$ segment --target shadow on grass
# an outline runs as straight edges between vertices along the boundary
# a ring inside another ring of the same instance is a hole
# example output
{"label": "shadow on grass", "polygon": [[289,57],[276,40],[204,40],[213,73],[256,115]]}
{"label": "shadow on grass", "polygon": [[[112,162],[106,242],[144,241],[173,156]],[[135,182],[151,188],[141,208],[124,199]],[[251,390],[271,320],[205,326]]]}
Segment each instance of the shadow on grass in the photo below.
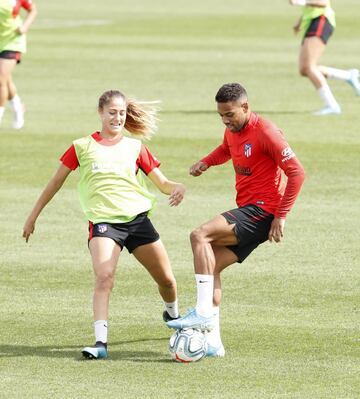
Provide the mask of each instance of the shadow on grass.
{"label": "shadow on grass", "polygon": [[[167,342],[170,337],[163,337],[159,338],[149,338],[130,340],[123,340],[109,343],[109,360],[116,361],[120,361],[147,362],[168,363],[172,361],[167,353]],[[63,346],[37,346],[10,344],[5,345],[0,345],[0,358],[9,357],[38,357],[61,358],[72,358],[77,361],[87,361],[81,356],[81,351],[84,346],[77,345]],[[162,352],[158,352],[146,350],[122,350],[116,346],[145,342],[154,342],[156,341],[165,341],[164,349]]]}

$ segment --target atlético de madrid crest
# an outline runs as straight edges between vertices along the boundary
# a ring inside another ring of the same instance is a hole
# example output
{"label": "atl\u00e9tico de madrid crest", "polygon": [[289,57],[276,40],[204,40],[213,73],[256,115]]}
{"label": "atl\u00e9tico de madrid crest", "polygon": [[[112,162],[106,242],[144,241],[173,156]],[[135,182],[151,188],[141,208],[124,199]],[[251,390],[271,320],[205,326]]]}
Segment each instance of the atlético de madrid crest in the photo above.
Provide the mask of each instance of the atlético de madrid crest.
{"label": "atl\u00e9tico de madrid crest", "polygon": [[98,226],[97,224],[97,229],[99,233],[105,233],[107,230],[107,225],[105,224],[99,224]]}
{"label": "atl\u00e9tico de madrid crest", "polygon": [[246,157],[250,157],[252,154],[252,144],[248,144],[250,143],[244,145],[244,154]]}

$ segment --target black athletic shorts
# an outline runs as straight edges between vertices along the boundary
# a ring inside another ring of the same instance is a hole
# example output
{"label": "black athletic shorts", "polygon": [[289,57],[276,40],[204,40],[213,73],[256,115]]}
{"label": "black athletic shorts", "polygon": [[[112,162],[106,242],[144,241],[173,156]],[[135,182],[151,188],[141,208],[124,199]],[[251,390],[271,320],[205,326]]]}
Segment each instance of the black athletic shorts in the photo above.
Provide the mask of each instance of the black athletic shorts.
{"label": "black athletic shorts", "polygon": [[3,50],[5,51],[0,52],[0,58],[7,59],[13,59],[17,61],[17,63],[20,63],[21,59],[21,52],[8,50]]}
{"label": "black athletic shorts", "polygon": [[332,34],[334,30],[334,28],[330,23],[328,19],[323,15],[312,20],[309,27],[305,33],[304,38],[304,39],[308,37],[318,37],[326,44],[328,40]]}
{"label": "black athletic shorts", "polygon": [[247,205],[243,207],[238,208],[222,213],[229,224],[235,224],[234,228],[234,232],[238,240],[238,245],[226,246],[238,256],[238,262],[243,262],[258,245],[268,240],[268,235],[274,215],[267,212],[255,205]]}
{"label": "black athletic shorts", "polygon": [[160,237],[158,233],[147,216],[147,212],[145,212],[140,214],[132,221],[125,223],[105,223],[105,222],[94,224],[89,221],[89,234],[88,243],[94,237],[107,237],[113,239],[122,248],[125,246],[130,253],[139,246],[151,243],[157,241]]}

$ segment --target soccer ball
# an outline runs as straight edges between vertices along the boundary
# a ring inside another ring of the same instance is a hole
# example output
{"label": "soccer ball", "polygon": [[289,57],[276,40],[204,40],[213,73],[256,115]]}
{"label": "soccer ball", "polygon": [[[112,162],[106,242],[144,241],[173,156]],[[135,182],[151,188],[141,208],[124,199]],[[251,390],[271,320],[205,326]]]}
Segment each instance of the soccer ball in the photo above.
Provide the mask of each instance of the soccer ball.
{"label": "soccer ball", "polygon": [[206,356],[207,349],[207,345],[206,338],[202,331],[195,329],[189,328],[175,331],[170,338],[169,345],[169,349],[171,356],[174,360],[178,362],[185,363],[194,362],[199,360]]}

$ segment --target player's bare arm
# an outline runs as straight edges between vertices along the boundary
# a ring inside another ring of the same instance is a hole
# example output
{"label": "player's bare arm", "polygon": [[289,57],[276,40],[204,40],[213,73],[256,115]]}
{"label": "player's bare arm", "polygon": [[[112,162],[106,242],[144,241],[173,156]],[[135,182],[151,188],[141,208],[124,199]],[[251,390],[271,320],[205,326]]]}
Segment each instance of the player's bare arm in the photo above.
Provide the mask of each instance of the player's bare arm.
{"label": "player's bare arm", "polygon": [[28,13],[25,19],[23,24],[17,30],[19,34],[26,34],[34,21],[37,15],[37,9],[35,4],[33,4],[31,9]]}
{"label": "player's bare arm", "polygon": [[51,179],[43,191],[36,203],[32,211],[27,219],[23,228],[23,236],[28,243],[30,235],[34,233],[35,227],[35,223],[38,217],[42,210],[60,189],[68,176],[72,170],[61,164],[55,174]]}
{"label": "player's bare arm", "polygon": [[189,171],[190,175],[195,176],[195,177],[199,176],[208,169],[208,165],[205,163],[201,161],[198,161],[198,162],[191,166]]}
{"label": "player's bare arm", "polygon": [[179,205],[182,201],[184,197],[186,189],[184,185],[181,183],[174,182],[170,180],[161,172],[159,168],[154,168],[148,175],[149,178],[161,192],[169,196],[169,206],[175,206]]}

